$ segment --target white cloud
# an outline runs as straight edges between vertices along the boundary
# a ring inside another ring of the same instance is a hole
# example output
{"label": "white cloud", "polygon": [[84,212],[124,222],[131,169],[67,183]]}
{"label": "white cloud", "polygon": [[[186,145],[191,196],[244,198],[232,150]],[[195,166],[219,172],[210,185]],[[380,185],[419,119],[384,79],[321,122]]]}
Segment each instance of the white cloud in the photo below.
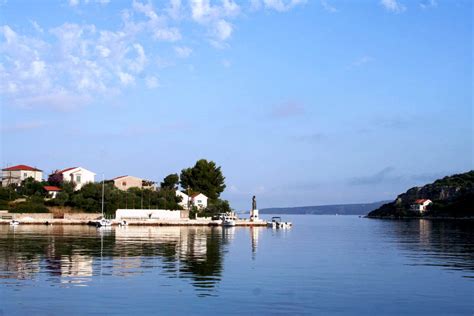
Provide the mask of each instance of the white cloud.
{"label": "white cloud", "polygon": [[190,56],[192,52],[192,49],[188,47],[184,46],[177,46],[173,48],[178,56],[178,57],[182,58],[186,58]]}
{"label": "white cloud", "polygon": [[[168,60],[161,59],[153,49],[154,42],[149,39],[167,42],[179,42],[183,37],[179,27],[182,22],[198,24],[204,31],[204,39],[217,48],[226,48],[235,30],[234,20],[242,14],[243,8],[234,0],[211,1],[207,0],[190,0],[189,5],[184,5],[182,0],[170,0],[159,8],[155,8],[150,0],[134,0],[129,8],[120,13],[122,25],[111,29],[104,29],[93,24],[67,22],[47,29],[31,19],[30,33],[20,32],[8,25],[0,25],[0,54],[2,58],[0,65],[0,95],[6,103],[23,107],[46,106],[59,110],[72,109],[101,97],[119,94],[129,86],[141,84],[153,89],[159,86],[158,77],[146,75],[145,71],[149,72],[176,65],[176,58],[187,58],[193,53],[192,49],[184,45],[172,44],[176,56]],[[280,11],[285,11],[306,1],[302,0],[253,0],[252,5]],[[69,0],[65,2],[74,7],[94,4],[107,5],[110,0]],[[221,64],[227,68],[232,64],[225,59]],[[188,65],[191,72],[194,66]],[[163,2],[155,1],[158,5]]]}
{"label": "white cloud", "polygon": [[438,5],[436,0],[422,0],[420,3],[420,7],[423,9],[435,8]]}
{"label": "white cloud", "polygon": [[284,12],[289,10],[293,8],[298,5],[305,4],[307,0],[252,0],[251,3],[251,7],[253,10],[257,10],[261,8],[269,9],[281,12]]}
{"label": "white cloud", "polygon": [[380,2],[383,7],[388,11],[395,13],[400,13],[406,10],[406,7],[395,0],[381,0]]}
{"label": "white cloud", "polygon": [[42,33],[44,32],[43,28],[41,28],[41,26],[35,21],[30,21],[33,27],[37,32]]}
{"label": "white cloud", "polygon": [[181,35],[180,31],[176,28],[160,28],[155,30],[153,34],[155,39],[173,42],[177,41],[181,39]]}
{"label": "white cloud", "polygon": [[119,71],[118,74],[120,81],[124,86],[130,85],[134,83],[135,79],[131,74],[125,72]]}
{"label": "white cloud", "polygon": [[217,47],[225,47],[224,42],[230,38],[233,30],[232,24],[225,19],[233,18],[239,15],[241,10],[240,6],[232,0],[222,0],[221,5],[212,5],[209,0],[191,0],[190,4],[191,6],[191,16],[193,20],[203,25],[206,25],[209,29],[211,38],[210,43]]}
{"label": "white cloud", "polygon": [[145,79],[146,86],[150,89],[152,89],[156,88],[160,86],[158,78],[154,76],[147,76]]}
{"label": "white cloud", "polygon": [[180,19],[182,16],[182,5],[181,0],[170,0],[169,7],[168,5],[167,11],[169,16],[173,19]]}
{"label": "white cloud", "polygon": [[[111,2],[109,1],[111,0],[92,0],[94,1],[88,0],[83,0],[83,3],[86,4],[93,3],[97,3],[101,5],[106,5]],[[72,7],[76,7],[80,5],[80,0],[69,0],[69,5]]]}
{"label": "white cloud", "polygon": [[135,31],[148,31],[152,33],[154,39],[158,40],[169,41],[173,42],[181,39],[181,34],[178,28],[168,26],[168,20],[166,16],[161,16],[157,14],[154,8],[150,2],[146,3],[142,3],[138,1],[134,0],[132,5],[134,10],[139,13],[145,15],[148,19],[147,21],[135,22],[130,19],[130,15],[126,15],[125,18],[129,28]]}
{"label": "white cloud", "polygon": [[232,62],[227,59],[223,59],[221,62],[222,65],[226,68],[230,68],[232,66]]}
{"label": "white cloud", "polygon": [[373,61],[374,59],[370,56],[364,55],[366,56],[363,56],[354,61],[351,66],[354,67],[358,67],[364,65]]}
{"label": "white cloud", "polygon": [[335,8],[335,7],[330,4],[325,0],[321,0],[321,4],[325,10],[331,13],[335,13],[339,11]]}
{"label": "white cloud", "polygon": [[218,40],[223,41],[227,40],[231,35],[233,30],[233,29],[232,25],[228,22],[222,19],[216,22],[215,27],[215,35]]}
{"label": "white cloud", "polygon": [[5,125],[0,128],[1,131],[8,132],[17,132],[35,129],[41,128],[47,125],[46,124],[46,123],[42,121],[31,121],[29,122],[22,122]]}

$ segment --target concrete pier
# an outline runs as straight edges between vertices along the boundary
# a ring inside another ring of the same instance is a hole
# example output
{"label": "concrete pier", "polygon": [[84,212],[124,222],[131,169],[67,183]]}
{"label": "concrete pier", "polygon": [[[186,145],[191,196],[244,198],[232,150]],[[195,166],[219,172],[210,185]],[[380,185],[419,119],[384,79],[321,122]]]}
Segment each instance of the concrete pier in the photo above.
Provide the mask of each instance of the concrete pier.
{"label": "concrete pier", "polygon": [[[127,220],[127,224],[131,226],[221,226],[221,221],[215,220],[199,219],[193,220],[189,219],[171,220],[148,219],[146,220]],[[18,220],[21,225],[43,225],[47,224],[58,225],[88,225],[89,220],[60,219],[34,219],[33,218],[26,220]],[[266,226],[266,221],[260,220],[261,221],[236,220],[236,226],[259,227]],[[9,225],[10,220],[4,220],[0,220],[0,225]],[[111,220],[113,226],[117,225],[118,226],[121,221],[115,220]]]}

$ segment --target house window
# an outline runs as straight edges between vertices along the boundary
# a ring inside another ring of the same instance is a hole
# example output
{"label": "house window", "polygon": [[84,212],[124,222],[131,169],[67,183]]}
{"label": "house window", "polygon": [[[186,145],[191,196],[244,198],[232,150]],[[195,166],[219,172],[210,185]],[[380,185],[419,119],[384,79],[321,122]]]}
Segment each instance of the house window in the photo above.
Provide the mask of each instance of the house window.
{"label": "house window", "polygon": [[27,178],[27,173],[24,173],[24,178]]}
{"label": "house window", "polygon": [[127,184],[125,180],[123,183],[122,181],[122,186],[126,186]]}
{"label": "house window", "polygon": [[198,200],[197,202],[198,204],[202,204],[202,200]]}
{"label": "house window", "polygon": [[76,175],[76,181],[77,183],[81,183],[81,175]]}

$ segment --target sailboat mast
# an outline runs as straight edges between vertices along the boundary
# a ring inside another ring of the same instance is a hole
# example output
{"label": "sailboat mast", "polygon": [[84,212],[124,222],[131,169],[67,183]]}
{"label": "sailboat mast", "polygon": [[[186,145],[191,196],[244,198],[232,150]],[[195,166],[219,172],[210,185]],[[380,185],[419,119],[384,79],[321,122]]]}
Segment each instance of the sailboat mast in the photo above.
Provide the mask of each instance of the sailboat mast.
{"label": "sailboat mast", "polygon": [[102,217],[104,217],[104,176],[103,174],[102,187],[102,203],[101,207]]}

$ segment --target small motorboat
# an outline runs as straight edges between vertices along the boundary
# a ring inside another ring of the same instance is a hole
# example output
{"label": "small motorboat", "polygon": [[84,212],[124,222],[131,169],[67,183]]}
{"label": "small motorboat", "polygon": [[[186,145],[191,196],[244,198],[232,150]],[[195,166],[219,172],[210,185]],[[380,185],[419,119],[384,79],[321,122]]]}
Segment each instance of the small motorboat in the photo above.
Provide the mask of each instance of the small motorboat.
{"label": "small motorboat", "polygon": [[231,227],[236,226],[236,224],[235,220],[230,217],[226,216],[225,215],[222,219],[222,225],[225,227]]}
{"label": "small motorboat", "polygon": [[112,223],[110,220],[103,218],[101,218],[101,219],[95,222],[97,228],[98,227],[109,227],[113,224]]}
{"label": "small motorboat", "polygon": [[122,220],[117,224],[121,227],[129,226],[128,225],[128,223],[124,220]]}
{"label": "small motorboat", "polygon": [[19,221],[15,220],[11,220],[9,224],[11,225],[9,226],[17,226],[21,223]]}
{"label": "small motorboat", "polygon": [[277,217],[279,216],[275,217],[272,217],[271,222],[267,222],[267,227],[269,227],[277,229],[283,229],[292,227],[292,223],[290,222],[285,222],[281,220],[281,217]]}

